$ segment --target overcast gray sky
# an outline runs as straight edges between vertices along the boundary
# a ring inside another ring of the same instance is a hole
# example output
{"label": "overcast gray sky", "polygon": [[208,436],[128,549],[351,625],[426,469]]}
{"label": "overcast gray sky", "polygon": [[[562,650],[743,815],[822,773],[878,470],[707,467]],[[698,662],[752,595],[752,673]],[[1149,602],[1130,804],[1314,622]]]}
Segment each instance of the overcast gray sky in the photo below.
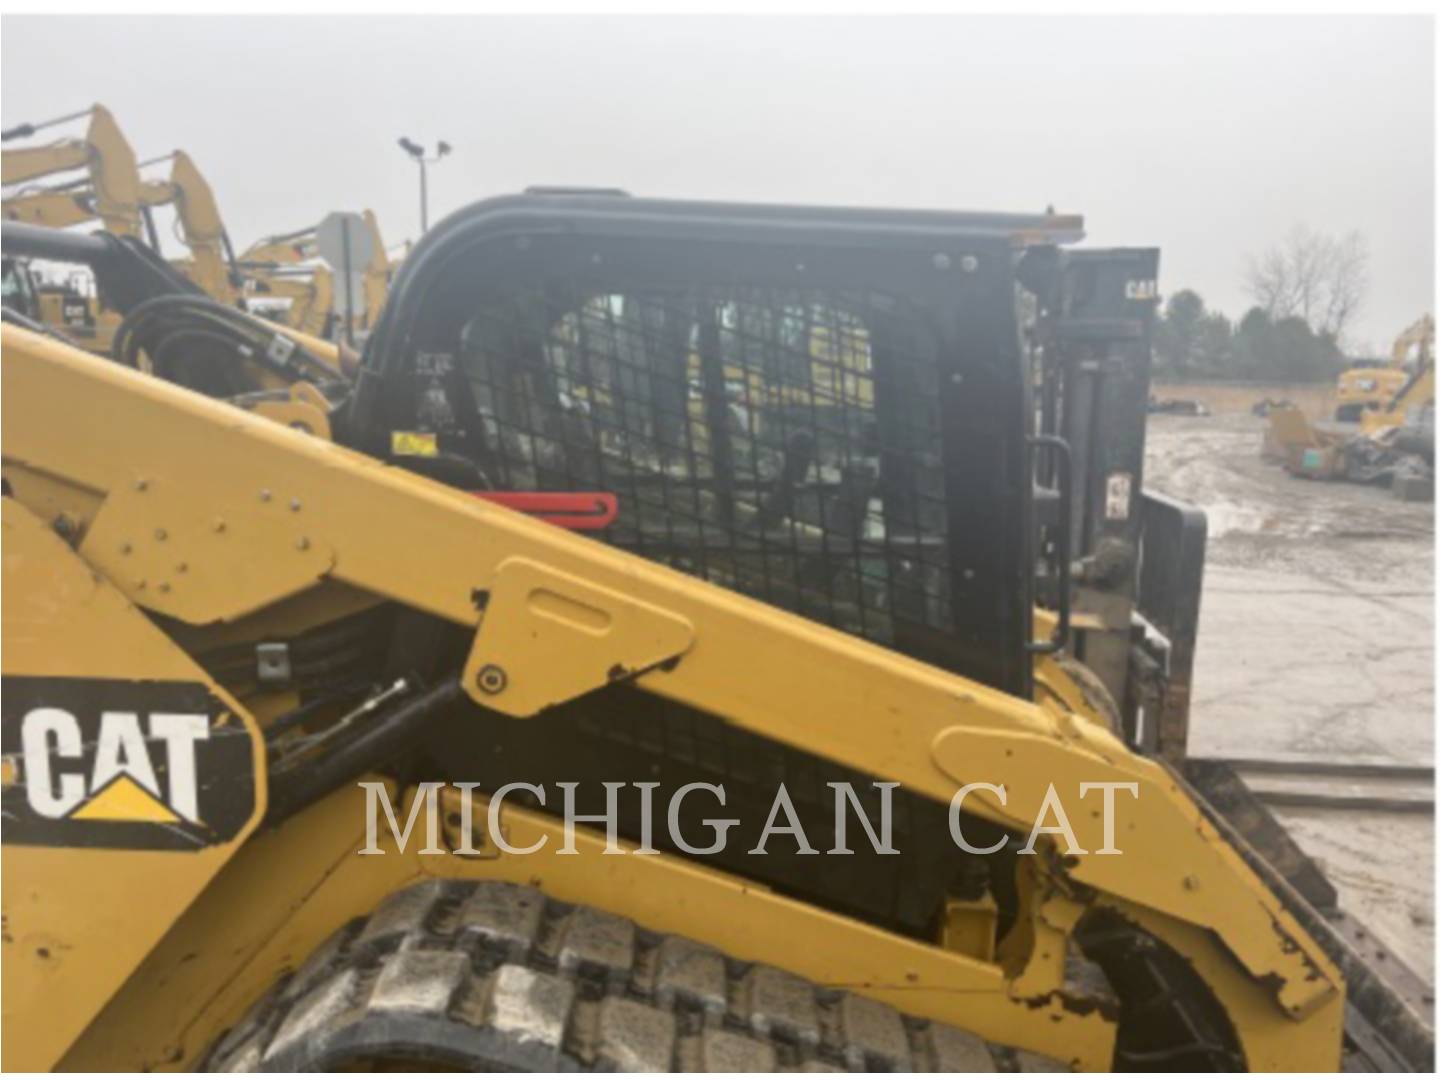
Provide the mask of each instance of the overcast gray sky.
{"label": "overcast gray sky", "polygon": [[398,136],[451,142],[455,153],[431,173],[431,221],[468,201],[538,183],[615,185],[648,195],[1014,210],[1064,209],[1086,215],[1090,244],[1161,246],[1163,291],[1192,287],[1234,317],[1247,305],[1241,282],[1247,253],[1278,240],[1295,224],[1365,234],[1372,254],[1370,291],[1354,337],[1381,346],[1431,305],[1433,289],[1434,86],[1433,25],[1429,18],[875,18],[787,19],[6,17],[3,22],[0,113],[6,126],[56,116],[100,101],[112,109],[142,158],[185,148],[211,180],[235,244],[313,223],[331,209],[375,208],[389,243],[418,230],[416,169],[395,145]]}

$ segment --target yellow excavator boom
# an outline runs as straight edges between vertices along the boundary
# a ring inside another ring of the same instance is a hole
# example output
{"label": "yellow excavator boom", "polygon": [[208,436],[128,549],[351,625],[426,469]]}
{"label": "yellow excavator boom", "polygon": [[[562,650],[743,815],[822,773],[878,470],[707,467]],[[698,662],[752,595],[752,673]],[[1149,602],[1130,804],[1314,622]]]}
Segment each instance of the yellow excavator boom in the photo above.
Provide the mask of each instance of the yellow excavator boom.
{"label": "yellow excavator boom", "polygon": [[1418,348],[1419,355],[1416,359],[1422,363],[1426,362],[1433,356],[1435,336],[1435,328],[1433,316],[1427,313],[1397,336],[1392,346],[1392,365],[1403,366],[1411,357],[1411,350]]}
{"label": "yellow excavator boom", "polygon": [[1392,350],[1392,366],[1406,370],[1409,374],[1380,407],[1366,410],[1359,417],[1362,431],[1368,435],[1403,425],[1414,410],[1434,405],[1434,359],[1435,327],[1433,317],[1427,313],[1396,337]]}
{"label": "yellow excavator boom", "polygon": [[[315,264],[319,257],[315,241],[318,226],[257,240],[241,254],[238,261],[248,274],[268,285],[267,291],[282,295],[293,295],[295,290],[274,283],[284,280],[272,273],[267,273],[266,266],[291,267],[303,264],[316,271],[315,290],[304,299],[301,314],[297,316],[312,333],[320,332],[315,328],[322,322],[321,309],[327,316],[334,291],[332,274]],[[375,321],[387,295],[392,268],[374,212],[368,209],[362,214],[373,245],[371,257],[363,271],[365,314],[360,324],[352,328],[356,332],[367,330]]]}
{"label": "yellow excavator boom", "polygon": [[[4,150],[5,185],[18,185],[60,172],[87,168],[86,178],[46,188],[22,188],[3,201],[3,216],[9,220],[63,229],[97,219],[110,233],[140,237],[149,209],[173,205],[181,239],[190,254],[174,264],[191,280],[220,303],[233,304],[245,293],[267,295],[291,301],[284,319],[299,332],[318,337],[324,335],[330,322],[334,288],[331,273],[320,266],[304,278],[288,278],[252,268],[249,283],[235,281],[224,223],[211,185],[189,155],[181,150],[140,164],[110,111],[97,104],[91,110],[6,134],[24,134],[89,115],[90,124],[84,139],[65,139],[47,146]],[[378,248],[365,277],[367,308],[373,314],[383,302],[390,272],[373,214],[367,211],[367,221]],[[309,256],[303,248],[277,240],[246,252],[246,261],[293,265]],[[166,179],[144,179],[139,168],[167,160],[172,164]]]}
{"label": "yellow excavator boom", "polygon": [[[94,212],[107,230],[119,235],[142,236],[143,223],[140,212],[140,180],[135,153],[108,109],[98,104],[87,111],[25,128],[33,131],[88,115],[89,125],[83,138],[62,140],[48,145],[10,149],[0,152],[0,172],[5,186],[27,184],[46,176],[79,169],[86,169],[95,202]],[[43,193],[20,191],[18,197]],[[32,215],[15,219],[37,221]]]}
{"label": "yellow excavator boom", "polygon": [[187,276],[211,296],[223,302],[233,303],[238,294],[232,279],[227,257],[225,228],[212,188],[188,154],[178,150],[170,154],[171,170],[167,181],[148,181],[143,188],[146,206],[173,204],[183,242],[191,253],[185,269]]}

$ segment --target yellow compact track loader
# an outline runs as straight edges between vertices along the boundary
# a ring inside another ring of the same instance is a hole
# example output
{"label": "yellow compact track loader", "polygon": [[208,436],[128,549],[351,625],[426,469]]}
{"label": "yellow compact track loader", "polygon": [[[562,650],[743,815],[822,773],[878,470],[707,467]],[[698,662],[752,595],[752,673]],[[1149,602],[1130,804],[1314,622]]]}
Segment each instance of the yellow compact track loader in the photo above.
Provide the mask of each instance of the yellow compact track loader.
{"label": "yellow compact track loader", "polygon": [[248,326],[220,326],[183,296],[184,334],[128,316],[140,343],[89,355],[5,316],[3,376],[3,1064],[8,1069],[344,1069],[966,1070],[1428,1068],[1434,1063],[1427,1007],[1360,957],[1325,881],[1217,764],[1185,752],[1204,537],[1203,516],[1143,492],[1145,411],[1158,252],[1076,249],[1078,217],[725,205],[542,191],[491,200],[455,214],[405,260],[354,378],[342,370],[309,402],[320,428],[258,413],[221,368],[247,363],[292,388],[324,373],[257,355]]}

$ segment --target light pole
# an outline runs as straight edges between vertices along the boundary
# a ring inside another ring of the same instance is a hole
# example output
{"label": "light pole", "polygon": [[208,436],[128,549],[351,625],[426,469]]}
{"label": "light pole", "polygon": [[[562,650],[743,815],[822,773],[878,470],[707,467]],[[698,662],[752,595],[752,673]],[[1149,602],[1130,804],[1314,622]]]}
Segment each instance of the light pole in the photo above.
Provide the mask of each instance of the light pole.
{"label": "light pole", "polygon": [[445,141],[438,141],[434,157],[427,157],[423,146],[414,142],[406,137],[401,137],[398,141],[399,146],[419,165],[420,185],[420,215],[422,236],[428,229],[427,165],[435,163],[450,153],[451,146]]}

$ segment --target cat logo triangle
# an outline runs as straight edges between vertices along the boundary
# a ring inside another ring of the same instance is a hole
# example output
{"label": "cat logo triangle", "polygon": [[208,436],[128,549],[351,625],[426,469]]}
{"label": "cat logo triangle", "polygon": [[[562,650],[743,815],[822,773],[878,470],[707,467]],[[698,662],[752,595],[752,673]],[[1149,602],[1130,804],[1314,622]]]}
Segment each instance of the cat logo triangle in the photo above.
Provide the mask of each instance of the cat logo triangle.
{"label": "cat logo triangle", "polygon": [[180,823],[179,816],[127,774],[121,773],[87,802],[68,816],[73,820],[146,822],[151,823]]}

